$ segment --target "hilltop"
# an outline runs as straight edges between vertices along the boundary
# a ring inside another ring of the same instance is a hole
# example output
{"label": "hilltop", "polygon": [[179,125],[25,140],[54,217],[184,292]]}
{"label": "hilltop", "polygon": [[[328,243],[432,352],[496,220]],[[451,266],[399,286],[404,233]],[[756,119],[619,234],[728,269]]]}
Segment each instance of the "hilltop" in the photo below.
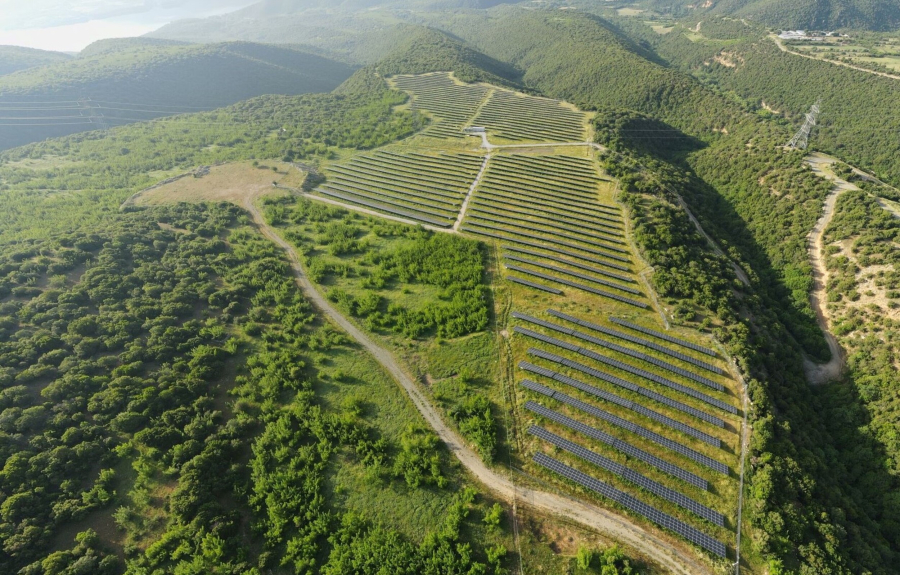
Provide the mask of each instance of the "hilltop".
{"label": "hilltop", "polygon": [[240,42],[207,45],[149,39],[126,39],[100,42],[88,47],[79,57],[33,69],[20,71],[0,78],[0,102],[6,118],[21,117],[6,122],[22,125],[14,130],[5,130],[0,139],[0,148],[7,148],[54,136],[173,114],[220,107],[263,94],[291,95],[331,91],[352,74],[353,67],[300,48]]}
{"label": "hilltop", "polygon": [[18,46],[0,46],[0,76],[21,70],[70,60],[71,56],[63,53],[26,48]]}

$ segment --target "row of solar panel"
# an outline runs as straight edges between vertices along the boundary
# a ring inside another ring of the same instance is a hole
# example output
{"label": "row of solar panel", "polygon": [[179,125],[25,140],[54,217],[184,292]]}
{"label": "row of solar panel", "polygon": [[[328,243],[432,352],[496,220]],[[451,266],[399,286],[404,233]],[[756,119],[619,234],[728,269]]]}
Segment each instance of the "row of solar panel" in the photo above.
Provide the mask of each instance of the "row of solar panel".
{"label": "row of solar panel", "polygon": [[689,415],[718,427],[724,428],[724,421],[707,413],[633,383],[592,368],[558,355],[535,348],[528,348],[528,354],[568,367],[628,390],[663,404],[671,408]]}
{"label": "row of solar panel", "polygon": [[649,307],[646,303],[638,301],[602,290],[574,282],[561,278],[559,278],[510,264],[505,264],[507,269],[561,284],[601,296],[616,300],[643,309]]}
{"label": "row of solar panel", "polygon": [[578,229],[582,232],[590,232],[618,237],[622,237],[623,231],[620,226],[598,221],[589,220],[578,217],[569,217],[558,214],[549,213],[538,206],[532,205],[523,206],[519,205],[512,207],[494,205],[505,203],[501,201],[495,201],[491,198],[478,197],[475,204],[482,209],[491,210],[495,213],[501,213],[520,219],[533,218]]}
{"label": "row of solar panel", "polygon": [[557,295],[561,295],[563,292],[558,289],[543,285],[520,278],[514,276],[508,275],[507,278],[511,282],[515,283],[543,291]]}
{"label": "row of solar panel", "polygon": [[323,195],[342,200],[398,216],[429,224],[434,226],[447,228],[452,226],[452,222],[448,220],[441,220],[413,211],[411,207],[407,209],[398,208],[396,204],[385,202],[377,202],[365,199],[362,199],[354,194],[346,193],[339,193],[323,188],[318,188],[316,192]]}
{"label": "row of solar panel", "polygon": [[[669,439],[629,421],[612,414],[560,392],[527,379],[520,383],[525,388],[570,406],[592,416],[651,441],[700,464],[725,474],[730,473],[726,465],[673,440]],[[703,483],[699,487],[706,489],[706,482],[702,479]]]}
{"label": "row of solar panel", "polygon": [[504,250],[537,257],[574,267],[600,275],[618,280],[623,282],[632,283],[636,283],[633,277],[626,276],[610,272],[582,264],[566,260],[553,256],[507,245],[501,246]]}
{"label": "row of solar panel", "polygon": [[596,241],[576,236],[586,236],[587,234],[565,230],[566,234],[560,231],[551,224],[540,224],[546,227],[532,227],[540,222],[531,222],[514,218],[507,218],[495,217],[485,210],[474,209],[469,211],[470,217],[479,221],[484,221],[506,225],[513,225],[519,228],[552,236],[562,238],[566,240],[579,242],[584,244],[621,253],[628,253],[608,244],[615,244],[624,245],[624,242],[616,239],[597,238],[606,243]]}
{"label": "row of solar panel", "polygon": [[572,209],[602,221],[608,221],[616,224],[621,223],[621,219],[599,210],[594,206],[576,201],[570,201],[557,196],[551,196],[533,192],[527,188],[523,189],[520,184],[494,181],[490,179],[490,174],[487,174],[479,190],[479,197],[487,196],[492,197],[498,196],[508,199],[517,199],[526,200],[532,203],[559,209]]}
{"label": "row of solar panel", "polygon": [[724,526],[724,516],[699,502],[646,477],[624,465],[615,462],[611,460],[533,424],[528,430],[529,433],[586,461],[617,475],[651,493],[678,505],[700,517],[720,526]]}
{"label": "row of solar panel", "polygon": [[624,286],[597,278],[584,274],[556,266],[523,258],[517,256],[505,255],[504,258],[513,261],[546,269],[575,277],[601,285],[630,293],[636,295],[643,295],[640,291],[634,288]]}
{"label": "row of solar panel", "polygon": [[642,461],[655,468],[674,477],[701,488],[708,489],[708,482],[700,477],[634,446],[627,442],[582,423],[532,401],[528,401],[525,406],[527,410],[597,441],[605,444],[637,460]]}
{"label": "row of solar panel", "polygon": [[693,543],[720,557],[726,557],[726,548],[724,544],[705,533],[640,501],[633,497],[564,464],[542,453],[537,453],[533,458],[535,463],[601,495],[646,518],[652,522],[675,533]]}
{"label": "row of solar panel", "polygon": [[718,383],[648,355],[605,340],[588,335],[578,331],[517,312],[513,312],[512,317],[537,325],[592,343],[647,362],[661,368],[683,376],[718,391],[725,391],[725,387]]}
{"label": "row of solar panel", "polygon": [[561,319],[575,323],[583,327],[637,344],[657,351],[720,375],[724,375],[727,373],[720,368],[674,350],[665,347],[648,340],[640,338],[615,330],[611,329],[589,322],[577,318],[551,309],[547,313]]}
{"label": "row of solar panel", "polygon": [[558,373],[551,370],[522,361],[517,365],[523,370],[547,377],[575,388],[596,397],[645,416],[659,423],[698,439],[717,448],[721,448],[722,444],[721,440],[678,421],[644,407],[639,404],[564,375]]}
{"label": "row of solar panel", "polygon": [[555,346],[563,348],[589,358],[667,387],[730,413],[736,414],[737,410],[735,407],[690,388],[654,374],[573,344],[523,328],[516,326],[514,331]]}
{"label": "row of solar panel", "polygon": [[603,212],[586,209],[584,205],[572,205],[567,202],[563,203],[556,201],[548,201],[539,197],[516,191],[516,186],[509,186],[483,183],[476,198],[480,201],[486,201],[536,209],[556,215],[563,215],[567,216],[574,214],[581,218],[589,217],[591,221],[599,225],[607,226],[606,222],[614,226],[621,232],[621,220]]}
{"label": "row of solar panel", "polygon": [[[509,211],[515,211],[521,209],[538,211],[542,214],[564,218],[568,221],[577,221],[581,223],[587,223],[621,233],[622,229],[618,223],[611,219],[600,220],[584,217],[583,213],[578,212],[561,207],[550,207],[545,204],[529,201],[519,198],[504,196],[491,192],[490,195],[481,194],[476,198],[476,202],[482,204]],[[506,206],[501,208],[494,204]]]}
{"label": "row of solar panel", "polygon": [[[501,227],[488,224],[484,224],[476,221],[470,221],[470,224],[490,230],[505,232],[524,237],[544,241],[551,241],[555,244],[563,246],[572,249],[580,250],[593,255],[604,257],[620,262],[631,263],[628,258],[620,256],[614,254],[560,241],[556,240],[548,240],[543,236],[528,233],[515,230],[509,230]],[[610,251],[618,251],[611,248],[606,248]]]}
{"label": "row of solar panel", "polygon": [[705,354],[714,357],[718,357],[718,354],[712,350],[687,341],[676,338],[660,332],[639,326],[639,325],[612,317],[609,317],[610,321],[617,324],[670,342]]}
{"label": "row of solar panel", "polygon": [[581,254],[561,249],[551,245],[547,245],[531,242],[473,228],[465,224],[461,229],[466,232],[501,240],[507,242],[515,243],[560,254],[625,272],[631,272],[631,268],[594,258]]}
{"label": "row of solar panel", "polygon": [[[625,245],[624,241],[620,239],[622,232],[616,233],[600,230],[583,230],[579,225],[550,218],[525,214],[518,216],[514,213],[510,214],[506,210],[489,207],[484,207],[480,202],[470,208],[469,213],[477,214],[480,219],[501,223],[519,225],[523,227],[534,225],[550,228],[546,233],[601,247],[607,247],[607,245],[594,242],[593,238],[612,244]],[[585,237],[591,240],[572,237],[558,233],[558,231]],[[545,232],[545,229],[531,229],[531,231]]]}

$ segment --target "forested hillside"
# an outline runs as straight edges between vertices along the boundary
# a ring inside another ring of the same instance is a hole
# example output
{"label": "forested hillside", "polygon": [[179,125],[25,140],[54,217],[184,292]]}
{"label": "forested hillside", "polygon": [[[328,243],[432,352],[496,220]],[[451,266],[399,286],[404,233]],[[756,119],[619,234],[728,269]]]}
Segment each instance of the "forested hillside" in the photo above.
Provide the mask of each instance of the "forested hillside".
{"label": "forested hillside", "polygon": [[66,61],[72,57],[62,53],[39,50],[14,46],[0,46],[0,76],[6,75],[16,71]]}
{"label": "forested hillside", "polygon": [[708,14],[751,19],[780,29],[829,30],[844,28],[886,31],[894,30],[900,22],[900,6],[890,0],[794,0],[787,2],[776,0],[719,0],[701,4],[685,0],[648,0],[638,3],[661,13],[679,17],[701,18]]}
{"label": "forested hillside", "polygon": [[213,45],[193,45],[155,40],[132,39],[123,41],[106,41],[88,48],[83,55],[60,63],[18,72],[0,78],[0,105],[6,126],[0,135],[0,150],[50,137],[149,119],[162,116],[220,107],[263,94],[297,94],[331,91],[353,73],[353,67],[299,49],[247,43],[233,43]]}

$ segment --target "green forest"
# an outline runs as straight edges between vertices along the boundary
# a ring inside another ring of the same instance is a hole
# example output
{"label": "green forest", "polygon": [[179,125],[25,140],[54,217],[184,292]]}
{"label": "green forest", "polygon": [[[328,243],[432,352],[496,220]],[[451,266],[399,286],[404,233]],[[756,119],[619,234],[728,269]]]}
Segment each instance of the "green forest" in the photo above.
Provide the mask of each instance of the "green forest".
{"label": "green forest", "polygon": [[[591,125],[604,172],[615,178],[634,241],[652,268],[650,279],[674,322],[713,335],[736,361],[752,401],[744,503],[746,547],[773,574],[894,573],[900,547],[900,446],[896,434],[900,227],[894,188],[860,181],[849,168],[834,168],[861,188],[841,196],[825,236],[830,324],[848,356],[839,382],[810,387],[803,364],[826,362],[830,354],[809,298],[814,285],[806,241],[833,186],[803,163],[807,152],[783,148],[816,100],[823,108],[809,150],[824,152],[898,186],[897,81],[782,52],[762,25],[895,28],[895,9],[886,3],[719,2],[706,13],[677,2],[647,1],[636,17],[607,9],[553,11],[470,3],[339,14],[259,8],[257,24],[292,46],[234,42],[203,46],[181,40],[233,34],[260,39],[228,18],[167,26],[165,40],[103,41],[75,58],[0,49],[0,110],[41,95],[79,109],[70,112],[100,122],[84,99],[157,105],[108,117],[108,129],[21,127],[0,138],[0,480],[0,571],[27,575],[93,573],[449,573],[486,574],[513,572],[522,554],[552,573],[626,573],[652,569],[617,552],[569,549],[556,561],[540,527],[523,530],[532,551],[517,551],[504,507],[476,489],[388,374],[312,308],[297,289],[282,251],[259,234],[243,210],[225,203],[120,210],[121,203],[143,188],[202,166],[245,160],[282,160],[306,169],[411,137],[429,123],[383,76],[451,70],[463,81],[493,83],[568,101],[594,114]],[[282,193],[261,202],[265,217],[302,256],[302,264],[331,303],[408,362],[417,378],[436,372],[427,395],[486,463],[500,466],[514,447],[494,366],[494,255],[480,242],[337,209]],[[680,202],[685,202],[722,255],[695,228]],[[176,112],[180,115],[122,126],[117,124]]]}

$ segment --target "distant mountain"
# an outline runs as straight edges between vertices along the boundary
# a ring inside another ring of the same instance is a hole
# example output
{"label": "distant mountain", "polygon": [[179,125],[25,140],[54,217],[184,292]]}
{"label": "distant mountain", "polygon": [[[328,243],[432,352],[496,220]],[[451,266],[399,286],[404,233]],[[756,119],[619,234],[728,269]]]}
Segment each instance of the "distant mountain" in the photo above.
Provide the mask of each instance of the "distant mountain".
{"label": "distant mountain", "polygon": [[896,0],[710,0],[701,3],[694,0],[649,0],[640,4],[657,11],[670,13],[676,16],[710,13],[752,19],[774,27],[789,29],[804,29],[825,30],[845,28],[885,31],[900,29],[900,3]]}
{"label": "distant mountain", "polygon": [[200,45],[153,39],[104,40],[88,47],[81,56],[54,64],[13,73],[0,78],[0,105],[5,129],[0,132],[0,150],[49,137],[175,114],[219,107],[264,94],[292,95],[315,92],[330,92],[353,73],[353,67],[297,47],[276,46],[243,42]]}
{"label": "distant mountain", "polygon": [[63,53],[40,50],[15,46],[0,46],[0,76],[21,70],[71,60],[71,56]]}

